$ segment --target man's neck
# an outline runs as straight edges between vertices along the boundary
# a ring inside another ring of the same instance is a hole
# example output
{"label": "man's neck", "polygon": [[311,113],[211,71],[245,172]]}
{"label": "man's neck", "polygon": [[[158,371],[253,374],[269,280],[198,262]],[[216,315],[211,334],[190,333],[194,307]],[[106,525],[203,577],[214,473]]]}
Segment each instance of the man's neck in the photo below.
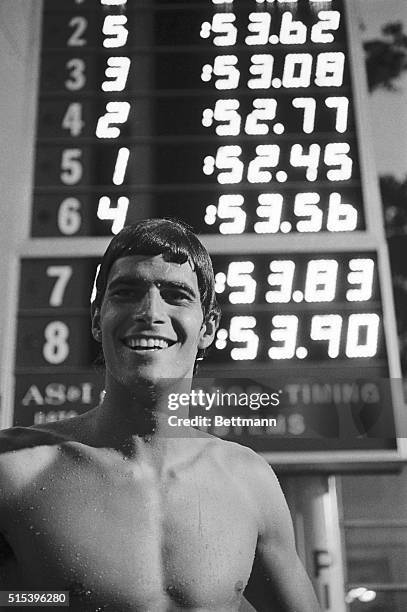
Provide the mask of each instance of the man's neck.
{"label": "man's neck", "polygon": [[189,393],[190,388],[185,381],[174,381],[173,385],[165,388],[153,387],[141,387],[131,392],[124,388],[116,388],[108,387],[100,406],[93,412],[94,430],[97,443],[116,449],[128,458],[140,457],[141,452],[167,454],[178,450],[180,438],[192,438],[196,436],[196,431],[188,427],[174,428],[169,423],[169,417],[175,414],[180,418],[188,418],[189,405],[182,405],[177,408],[176,412],[169,409],[169,394]]}

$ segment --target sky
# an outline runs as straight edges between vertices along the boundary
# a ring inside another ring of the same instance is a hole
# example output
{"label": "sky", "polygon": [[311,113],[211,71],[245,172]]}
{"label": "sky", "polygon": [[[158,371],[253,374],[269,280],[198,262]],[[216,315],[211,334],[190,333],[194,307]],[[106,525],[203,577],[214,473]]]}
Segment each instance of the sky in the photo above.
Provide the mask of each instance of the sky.
{"label": "sky", "polygon": [[[370,113],[372,121],[372,136],[377,168],[380,175],[392,174],[401,179],[407,177],[407,71],[397,82],[398,92],[390,92],[382,90],[377,91],[369,96],[370,106]],[[407,34],[407,0],[357,0],[359,13],[366,29],[362,34],[364,40],[380,37],[382,25],[389,22],[400,21],[404,24],[404,30]]]}

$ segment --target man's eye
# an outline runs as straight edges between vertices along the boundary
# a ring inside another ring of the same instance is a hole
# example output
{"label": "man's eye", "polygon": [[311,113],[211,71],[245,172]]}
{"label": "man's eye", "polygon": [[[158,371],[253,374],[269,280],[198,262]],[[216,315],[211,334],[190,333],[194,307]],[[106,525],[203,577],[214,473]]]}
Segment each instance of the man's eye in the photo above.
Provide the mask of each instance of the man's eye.
{"label": "man's eye", "polygon": [[162,291],[162,294],[163,298],[169,301],[186,301],[190,300],[189,295],[185,293],[182,291],[175,289],[167,289]]}
{"label": "man's eye", "polygon": [[135,289],[127,288],[121,288],[113,291],[113,296],[121,298],[127,298],[134,297],[137,293]]}

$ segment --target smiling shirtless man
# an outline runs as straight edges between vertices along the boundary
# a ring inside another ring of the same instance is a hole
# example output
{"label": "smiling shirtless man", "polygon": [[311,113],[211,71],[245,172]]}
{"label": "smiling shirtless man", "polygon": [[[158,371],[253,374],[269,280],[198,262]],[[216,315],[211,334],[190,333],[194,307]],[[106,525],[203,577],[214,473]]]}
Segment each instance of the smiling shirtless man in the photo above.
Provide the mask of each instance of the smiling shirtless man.
{"label": "smiling shirtless man", "polygon": [[290,517],[281,489],[270,467],[253,451],[188,428],[180,438],[168,433],[168,394],[189,389],[196,359],[212,343],[220,315],[215,300],[213,271],[208,254],[195,235],[178,222],[155,219],[125,228],[111,243],[103,259],[97,282],[97,294],[92,307],[92,333],[102,346],[106,367],[104,400],[98,407],[74,419],[39,427],[13,428],[0,434],[0,590],[69,590],[72,611],[159,612],[186,610],[193,612],[229,612],[246,609],[246,598],[258,611],[316,612],[319,608],[309,581],[296,554]]}

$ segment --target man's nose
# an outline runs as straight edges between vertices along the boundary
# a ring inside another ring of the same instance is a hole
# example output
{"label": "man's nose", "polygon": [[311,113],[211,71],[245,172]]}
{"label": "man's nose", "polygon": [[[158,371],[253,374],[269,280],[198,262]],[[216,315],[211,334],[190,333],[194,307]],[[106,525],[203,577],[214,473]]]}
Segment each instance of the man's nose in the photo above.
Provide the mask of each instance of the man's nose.
{"label": "man's nose", "polygon": [[137,320],[142,321],[148,324],[164,323],[165,314],[163,308],[164,304],[159,289],[156,287],[152,287],[145,291],[135,310],[134,317]]}

